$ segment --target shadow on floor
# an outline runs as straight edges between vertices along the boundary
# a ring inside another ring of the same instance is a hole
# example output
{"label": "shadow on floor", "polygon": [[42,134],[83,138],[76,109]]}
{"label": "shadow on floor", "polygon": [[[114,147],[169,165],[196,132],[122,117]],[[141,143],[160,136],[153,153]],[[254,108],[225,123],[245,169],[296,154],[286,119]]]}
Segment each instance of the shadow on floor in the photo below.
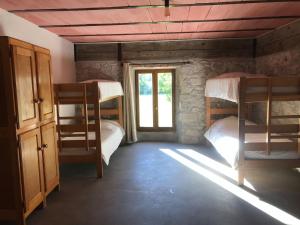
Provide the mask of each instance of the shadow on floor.
{"label": "shadow on floor", "polygon": [[42,210],[38,210],[28,218],[28,225],[115,225],[119,224],[138,225],[197,225],[202,224],[206,225],[215,224],[229,225],[259,224],[300,224],[300,208],[299,204],[300,196],[300,175],[297,171],[285,170],[276,170],[252,171],[246,175],[249,187],[241,188],[236,185],[234,179],[234,173],[213,149],[201,146],[148,142],[120,147],[113,156],[109,166],[105,167],[103,179],[96,180],[96,171],[94,165],[66,165],[61,168],[61,192],[53,192],[48,199],[48,207]]}

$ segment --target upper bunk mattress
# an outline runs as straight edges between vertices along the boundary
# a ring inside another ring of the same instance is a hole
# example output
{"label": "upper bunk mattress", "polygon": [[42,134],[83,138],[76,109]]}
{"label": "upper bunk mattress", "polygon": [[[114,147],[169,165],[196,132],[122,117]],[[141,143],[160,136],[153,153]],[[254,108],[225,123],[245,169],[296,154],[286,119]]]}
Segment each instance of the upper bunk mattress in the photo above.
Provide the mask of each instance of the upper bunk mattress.
{"label": "upper bunk mattress", "polygon": [[239,97],[239,86],[240,78],[243,77],[266,77],[262,75],[251,74],[236,72],[235,73],[231,73],[223,74],[214,78],[206,80],[205,95],[207,97],[211,97],[218,98],[238,103]]}
{"label": "upper bunk mattress", "polygon": [[108,80],[87,80],[82,82],[83,83],[88,83],[97,82],[100,92],[100,100],[103,101],[104,101],[113,97],[119,96],[123,96],[124,95],[122,87],[120,82]]}

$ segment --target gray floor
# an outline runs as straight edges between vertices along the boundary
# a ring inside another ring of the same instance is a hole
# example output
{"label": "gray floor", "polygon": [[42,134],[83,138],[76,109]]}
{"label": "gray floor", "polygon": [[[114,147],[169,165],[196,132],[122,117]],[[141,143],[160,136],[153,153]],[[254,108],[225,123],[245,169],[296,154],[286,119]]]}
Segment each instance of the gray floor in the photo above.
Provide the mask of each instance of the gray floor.
{"label": "gray floor", "polygon": [[[209,155],[213,160],[223,162],[214,151],[202,146],[197,146],[163,143],[139,143],[133,145],[123,146],[112,157],[110,166],[105,168],[104,178],[100,180],[95,180],[95,168],[90,165],[64,166],[61,170],[61,191],[52,193],[48,199],[48,207],[42,210],[38,210],[28,218],[28,225],[128,225],[198,225],[202,225],[269,224],[282,224],[277,220],[252,205],[259,201],[250,199],[251,204],[232,193],[242,190],[246,196],[254,194],[262,200],[287,212],[295,217],[300,219],[300,175],[299,171],[283,170],[256,171],[246,176],[257,192],[246,189],[240,189],[230,183],[230,179],[213,172],[214,170],[191,158],[179,152],[178,149],[192,149],[202,156]],[[159,149],[167,149],[165,154]],[[168,155],[169,151],[176,159]]]}

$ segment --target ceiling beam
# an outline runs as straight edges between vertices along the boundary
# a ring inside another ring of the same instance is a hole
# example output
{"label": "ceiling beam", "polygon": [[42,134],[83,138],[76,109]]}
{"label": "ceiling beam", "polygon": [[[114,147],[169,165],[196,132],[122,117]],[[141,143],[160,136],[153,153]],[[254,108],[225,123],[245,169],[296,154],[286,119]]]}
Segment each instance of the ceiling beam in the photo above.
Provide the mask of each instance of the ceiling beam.
{"label": "ceiling beam", "polygon": [[160,24],[189,23],[197,23],[218,22],[239,21],[259,20],[288,19],[299,19],[300,17],[300,12],[298,16],[283,16],[263,17],[255,17],[235,18],[216,19],[206,20],[193,20],[173,21],[165,21],[137,22],[117,23],[103,23],[83,24],[65,24],[45,25],[40,25],[40,27],[45,28],[49,28],[62,27],[60,28],[67,27],[85,27],[106,26],[117,26],[130,25],[151,24]]}
{"label": "ceiling beam", "polygon": [[270,31],[274,29],[275,28],[259,28],[255,29],[245,29],[227,30],[212,30],[200,31],[182,32],[168,32],[144,33],[127,33],[109,34],[88,34],[70,35],[59,35],[62,37],[92,37],[97,36],[97,37],[116,36],[124,36],[147,35],[151,35],[170,34],[194,34],[209,33],[213,33],[240,32],[262,31]]}
{"label": "ceiling beam", "polygon": [[[96,11],[107,10],[129,9],[148,8],[163,8],[166,6],[163,4],[159,5],[144,5],[122,6],[117,6],[101,7],[97,7],[75,8],[52,8],[30,9],[9,10],[9,12],[15,13],[28,12],[54,12],[75,11],[91,11],[98,10]],[[211,6],[230,5],[246,4],[265,3],[285,3],[296,2],[300,2],[300,0],[249,0],[241,1],[243,0],[239,1],[231,1],[209,2],[198,3],[180,4],[169,4],[169,7],[182,7],[203,6]]]}
{"label": "ceiling beam", "polygon": [[206,41],[210,41],[229,40],[252,40],[257,37],[256,36],[246,37],[231,36],[233,37],[217,38],[193,38],[177,39],[173,39],[155,40],[144,40],[126,41],[95,41],[91,42],[79,41],[72,41],[73,43],[78,45],[81,44],[96,44],[98,43],[105,44],[126,43],[139,43],[144,42],[142,43],[149,42],[166,42],[173,41],[171,42],[182,41],[200,41],[198,40]]}

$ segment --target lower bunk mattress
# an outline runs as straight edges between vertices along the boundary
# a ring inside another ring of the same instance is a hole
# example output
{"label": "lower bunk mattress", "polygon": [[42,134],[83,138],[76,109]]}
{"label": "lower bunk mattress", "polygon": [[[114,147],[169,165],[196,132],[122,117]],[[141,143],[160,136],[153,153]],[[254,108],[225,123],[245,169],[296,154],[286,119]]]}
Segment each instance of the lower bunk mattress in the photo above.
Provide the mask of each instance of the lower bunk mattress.
{"label": "lower bunk mattress", "polygon": [[[214,146],[216,150],[233,168],[237,168],[238,164],[239,147],[238,130],[238,117],[231,116],[217,121],[206,131],[204,135],[209,142]],[[270,156],[264,151],[245,151],[245,159],[300,159],[300,154],[295,151],[284,151],[284,149],[281,151],[271,151]],[[259,134],[247,134],[245,140],[246,143],[257,142],[266,142],[266,135],[262,133]],[[292,142],[292,140],[284,139],[275,139],[274,142]],[[247,124],[255,124],[248,121]]]}
{"label": "lower bunk mattress", "polygon": [[[110,159],[113,154],[118,148],[125,134],[124,130],[117,122],[109,120],[101,120],[101,138],[102,156],[103,160],[108,166],[109,164]],[[62,138],[62,140],[85,140],[84,137],[76,137],[68,138],[70,137],[66,138]],[[95,132],[89,132],[89,140],[95,140]],[[63,151],[66,155],[68,154],[72,154],[75,152],[73,148],[69,150],[63,150]],[[85,151],[81,150],[80,150],[81,153]],[[79,152],[78,150],[77,153]]]}

